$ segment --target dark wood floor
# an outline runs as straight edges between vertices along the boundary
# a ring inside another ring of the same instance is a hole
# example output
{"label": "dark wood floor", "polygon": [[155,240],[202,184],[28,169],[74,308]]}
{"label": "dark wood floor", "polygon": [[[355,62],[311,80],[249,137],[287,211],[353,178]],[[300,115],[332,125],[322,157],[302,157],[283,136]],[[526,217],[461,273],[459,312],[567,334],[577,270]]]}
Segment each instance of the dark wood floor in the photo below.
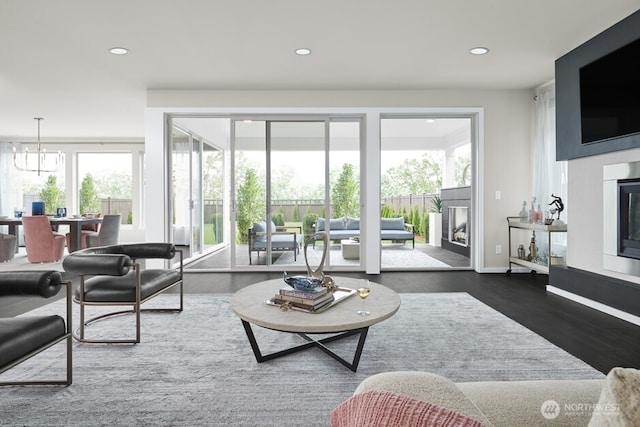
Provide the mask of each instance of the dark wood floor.
{"label": "dark wood floor", "polygon": [[[385,285],[401,293],[424,292],[466,292],[584,361],[605,374],[614,366],[640,368],[640,327],[546,292],[547,275],[513,274],[480,274],[470,271],[457,271],[435,272],[388,272],[377,275],[367,275],[356,273],[340,273],[341,276],[364,277]],[[189,273],[185,274],[185,293],[217,293],[230,294],[249,284],[268,279],[281,277],[281,273]],[[0,298],[0,317],[12,316],[30,309],[40,304],[40,300],[25,303],[12,298]]]}

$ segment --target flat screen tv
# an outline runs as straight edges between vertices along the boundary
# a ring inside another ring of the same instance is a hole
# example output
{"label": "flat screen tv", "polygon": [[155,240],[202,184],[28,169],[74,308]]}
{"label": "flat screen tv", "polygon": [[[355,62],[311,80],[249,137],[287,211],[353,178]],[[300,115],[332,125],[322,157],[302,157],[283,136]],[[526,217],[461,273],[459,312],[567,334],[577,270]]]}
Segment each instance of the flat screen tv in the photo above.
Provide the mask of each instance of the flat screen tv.
{"label": "flat screen tv", "polygon": [[579,72],[581,143],[586,144],[605,141],[634,134],[640,133],[640,39],[629,43],[618,49],[581,67]]}

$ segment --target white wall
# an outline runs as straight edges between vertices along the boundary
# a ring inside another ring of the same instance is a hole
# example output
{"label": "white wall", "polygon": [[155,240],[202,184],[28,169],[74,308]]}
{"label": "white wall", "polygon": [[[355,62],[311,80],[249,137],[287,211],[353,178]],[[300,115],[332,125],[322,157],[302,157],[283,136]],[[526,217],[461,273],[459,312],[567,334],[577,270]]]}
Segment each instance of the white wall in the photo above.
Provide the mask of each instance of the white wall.
{"label": "white wall", "polygon": [[573,267],[603,275],[633,282],[640,283],[640,277],[632,276],[607,270],[603,266],[603,209],[616,209],[616,206],[604,206],[603,193],[603,165],[640,161],[640,149],[634,149],[571,160],[568,163],[568,179],[567,222],[568,226],[567,255],[567,265]]}
{"label": "white wall", "polygon": [[[425,90],[403,91],[211,91],[149,90],[147,94],[147,114],[146,137],[147,168],[146,211],[147,240],[164,239],[165,233],[163,200],[165,176],[164,166],[166,161],[162,146],[163,113],[214,113],[299,114],[327,112],[348,109],[352,112],[374,109],[378,112],[391,112],[395,109],[420,108],[435,111],[439,108],[479,108],[483,110],[483,150],[480,154],[477,186],[483,190],[479,215],[485,235],[472,237],[482,244],[477,271],[504,271],[507,266],[507,216],[518,215],[523,200],[529,200],[531,196],[530,138],[533,107],[532,90]],[[503,245],[502,255],[495,255],[495,245]],[[368,146],[379,147],[379,140],[368,140]],[[495,192],[500,191],[501,199],[496,201]],[[376,190],[369,188],[368,194]]]}

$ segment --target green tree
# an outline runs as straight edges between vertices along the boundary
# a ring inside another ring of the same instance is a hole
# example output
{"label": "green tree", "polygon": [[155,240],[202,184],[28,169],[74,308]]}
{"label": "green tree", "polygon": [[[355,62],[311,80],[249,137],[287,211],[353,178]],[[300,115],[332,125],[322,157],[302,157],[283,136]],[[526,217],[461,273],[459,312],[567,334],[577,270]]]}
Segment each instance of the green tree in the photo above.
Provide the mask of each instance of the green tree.
{"label": "green tree", "polygon": [[40,192],[40,198],[45,204],[45,214],[55,214],[58,207],[63,207],[65,202],[65,197],[64,190],[58,186],[56,176],[52,175],[49,175],[46,183]]}
{"label": "green tree", "polygon": [[223,199],[223,193],[224,172],[223,167],[223,151],[206,151],[206,154],[204,158],[202,186],[203,196],[206,199]]}
{"label": "green tree", "polygon": [[105,175],[98,177],[94,177],[92,176],[97,197],[106,198],[110,197],[116,199],[131,199],[132,195],[132,179],[131,174],[117,171],[113,171],[109,175]]}
{"label": "green tree", "polygon": [[299,207],[297,203],[296,204],[293,209],[292,217],[292,221],[295,222],[299,222]]}
{"label": "green tree", "polygon": [[85,213],[89,212],[94,213],[101,213],[101,203],[97,191],[94,180],[91,174],[87,174],[83,179],[80,189],[79,202],[80,213]]}
{"label": "green tree", "polygon": [[444,162],[433,153],[425,153],[419,158],[414,158],[406,159],[402,164],[388,169],[381,179],[381,195],[383,198],[401,195],[431,193],[438,193],[442,186],[442,171],[441,164]]}
{"label": "green tree", "polygon": [[350,164],[343,164],[342,171],[336,183],[331,190],[332,203],[335,217],[353,216],[355,217],[359,216],[359,185],[354,173],[354,167]]}
{"label": "green tree", "polygon": [[253,222],[259,220],[264,214],[265,205],[264,194],[260,187],[257,175],[255,170],[251,168],[246,170],[243,181],[237,189],[237,193],[236,197],[238,202],[237,213],[238,241],[245,244],[248,240],[248,230],[252,225]]}

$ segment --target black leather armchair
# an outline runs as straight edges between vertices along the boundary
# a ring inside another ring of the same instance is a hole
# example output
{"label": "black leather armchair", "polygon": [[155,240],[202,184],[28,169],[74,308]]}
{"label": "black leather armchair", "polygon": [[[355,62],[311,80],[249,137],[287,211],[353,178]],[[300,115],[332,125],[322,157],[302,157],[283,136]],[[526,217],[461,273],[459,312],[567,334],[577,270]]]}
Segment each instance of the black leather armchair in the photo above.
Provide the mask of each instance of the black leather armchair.
{"label": "black leather armchair", "polygon": [[[136,244],[115,245],[90,248],[74,252],[66,257],[63,262],[63,267],[67,272],[80,275],[80,283],[74,293],[74,301],[80,305],[80,324],[73,332],[74,338],[81,342],[104,343],[140,343],[140,319],[142,311],[164,311],[181,312],[183,308],[183,257],[181,251],[177,251],[174,245],[169,243],[140,243]],[[133,313],[136,317],[136,332],[135,339],[90,339],[85,337],[85,328],[94,322],[125,313]],[[162,309],[142,309],[141,305],[158,295],[176,286],[180,287],[178,308]],[[179,267],[175,269],[144,269],[138,260],[153,259],[172,260],[176,255],[179,256]],[[129,310],[112,312],[94,317],[85,321],[85,310],[86,306],[132,306]]]}
{"label": "black leather armchair", "polygon": [[66,380],[4,381],[0,385],[71,385],[72,378],[71,301],[71,282],[63,281],[60,272],[54,271],[5,271],[0,273],[0,296],[36,296],[44,298],[49,298],[57,295],[63,285],[66,289],[66,319],[58,315],[34,316],[25,316],[6,318],[0,318],[0,373],[5,372],[41,352],[66,339]]}

